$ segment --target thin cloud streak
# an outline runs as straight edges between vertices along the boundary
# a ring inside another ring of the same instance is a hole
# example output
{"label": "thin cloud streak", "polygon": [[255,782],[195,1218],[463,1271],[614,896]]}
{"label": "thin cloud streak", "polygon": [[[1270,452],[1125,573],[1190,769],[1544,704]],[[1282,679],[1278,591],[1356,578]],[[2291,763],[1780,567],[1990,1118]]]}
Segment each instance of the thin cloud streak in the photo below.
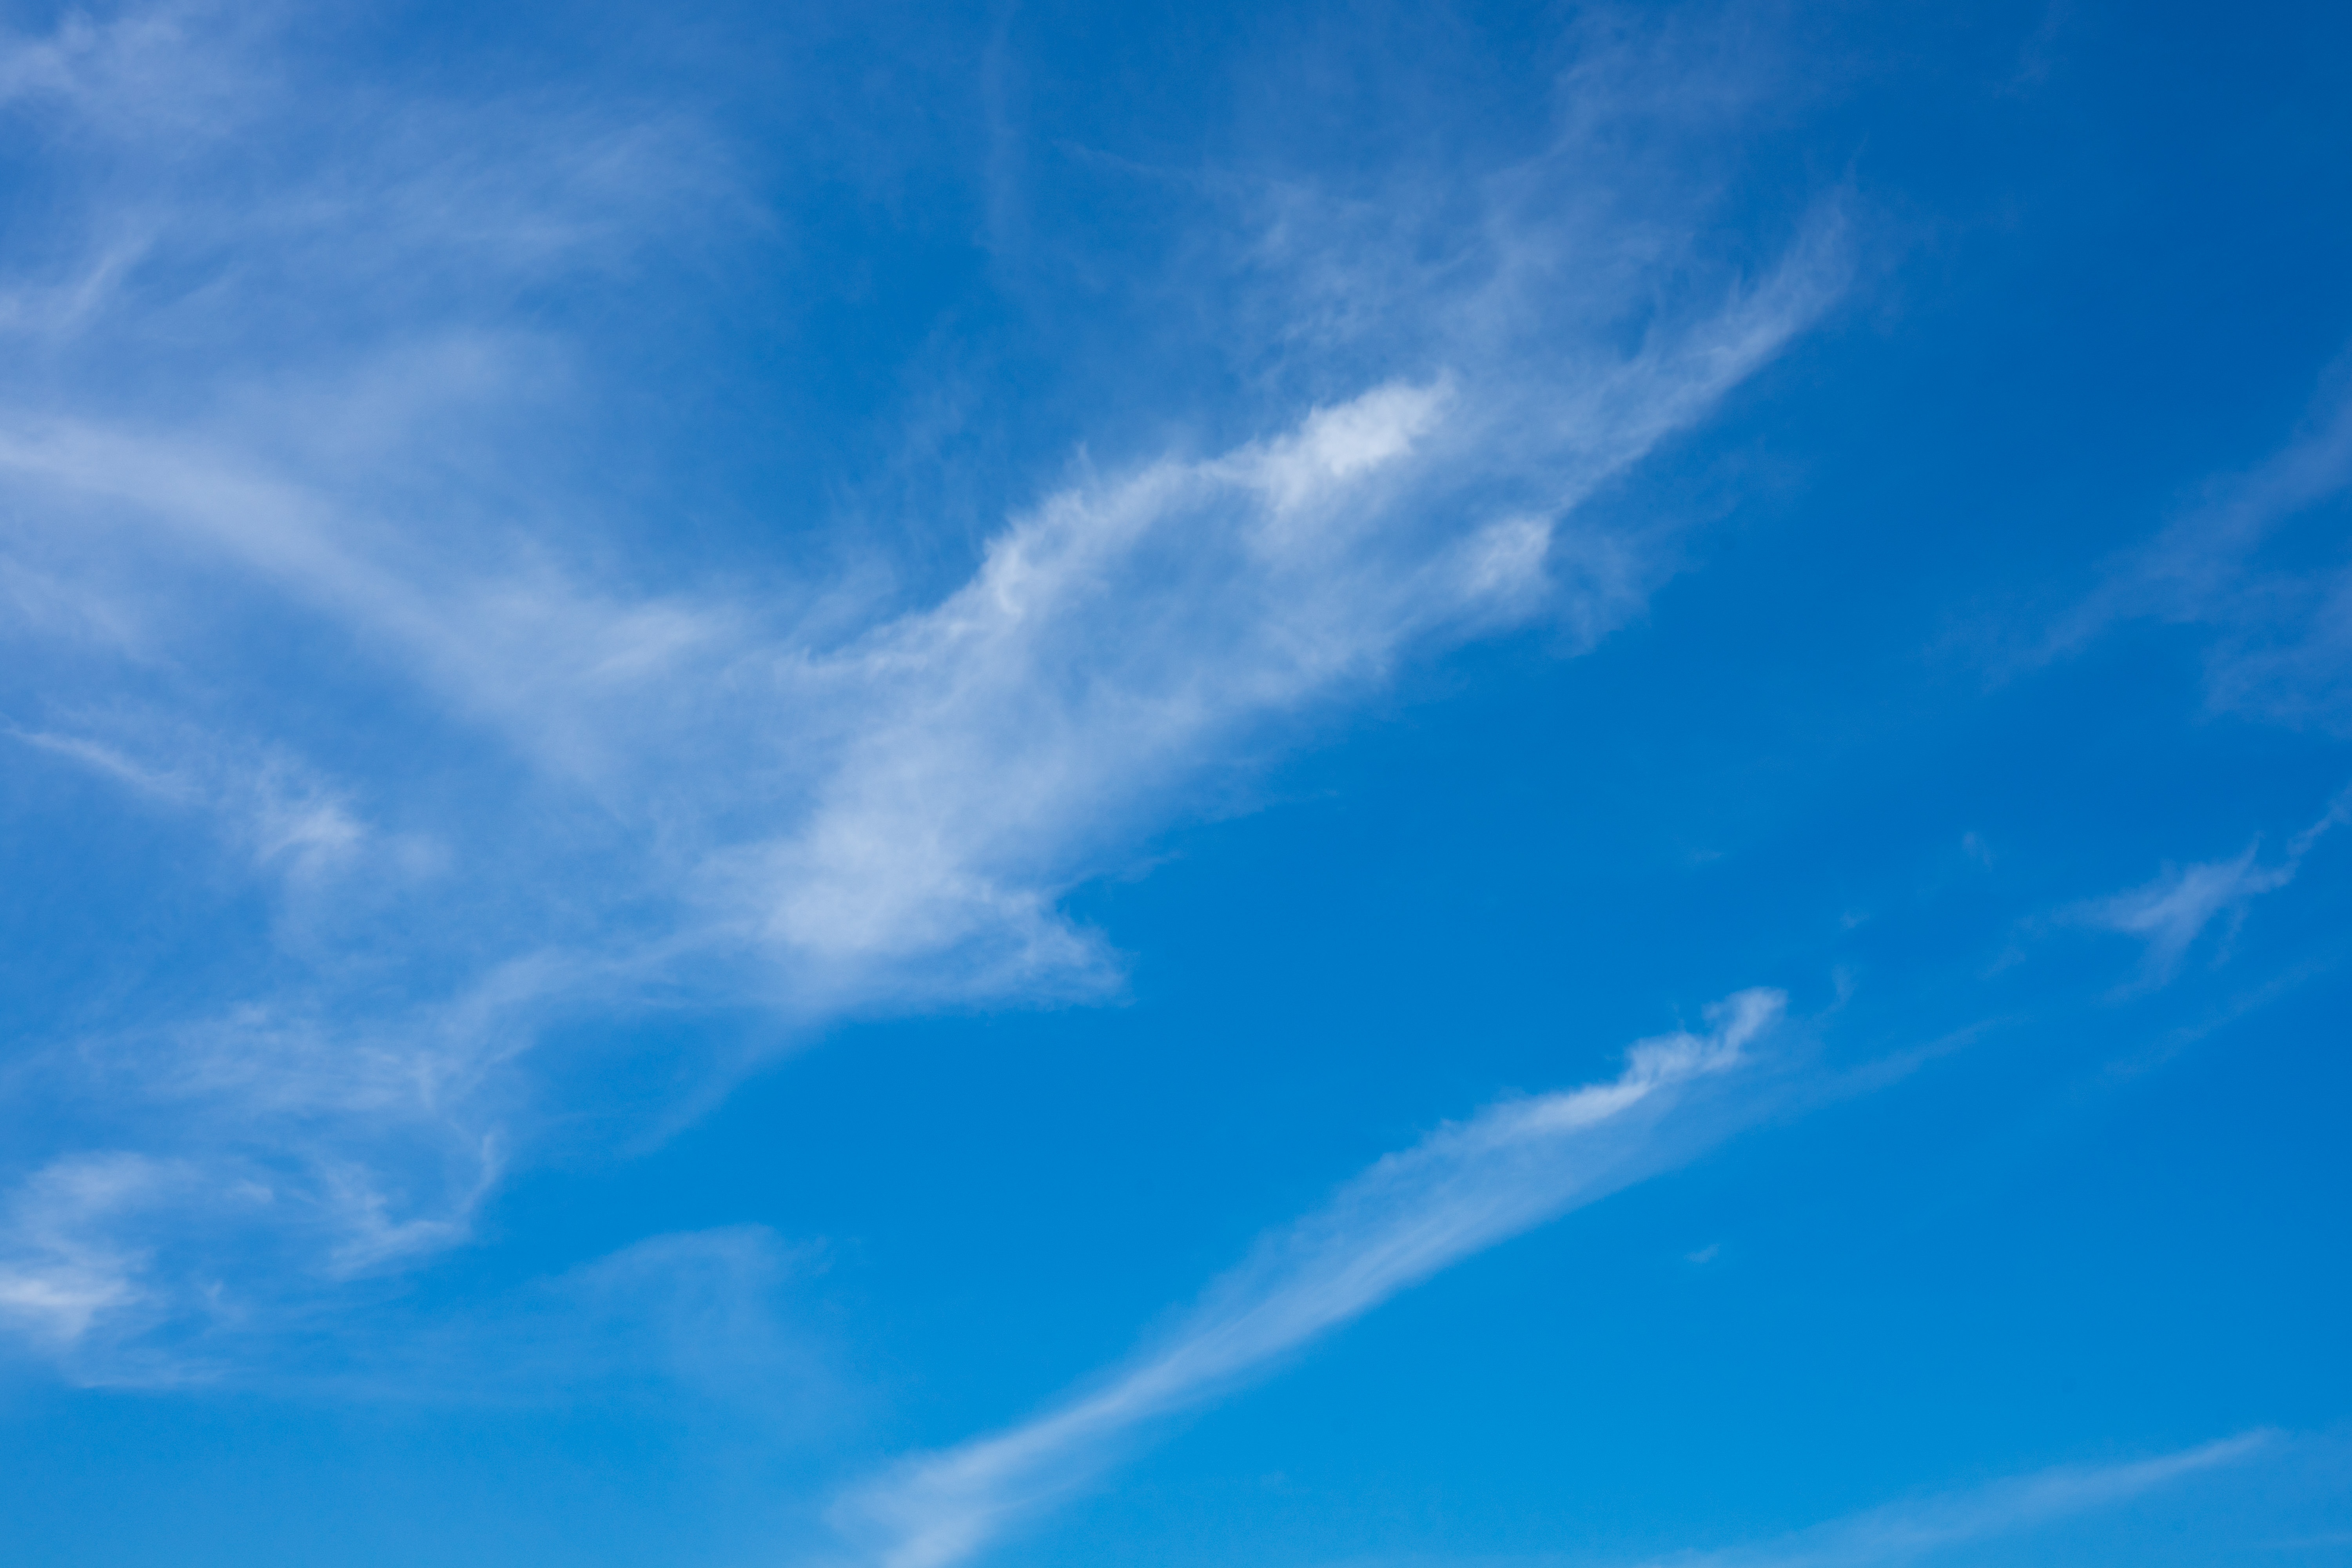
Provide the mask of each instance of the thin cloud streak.
{"label": "thin cloud streak", "polygon": [[836,1509],[836,1523],[866,1541],[872,1560],[885,1568],[946,1568],[982,1551],[1007,1528],[1083,1483],[1150,1423],[1223,1394],[1404,1289],[1480,1251],[1693,1157],[1762,1112],[1761,1096],[1710,1094],[1717,1080],[1752,1075],[1759,1065],[1749,1050],[1781,1020],[1786,1000],[1779,992],[1750,989],[1709,1008],[1707,1034],[1679,1033],[1635,1044],[1617,1079],[1493,1106],[1382,1160],[1339,1189],[1327,1206],[1264,1239],[1249,1261],[1217,1283],[1163,1342],[1090,1391],[1018,1427],[913,1463]]}
{"label": "thin cloud streak", "polygon": [[2285,722],[2340,729],[2352,721],[2352,570],[2340,560],[2341,522],[2331,530],[2338,543],[2326,564],[2274,562],[2264,552],[2352,489],[2352,352],[2327,371],[2299,427],[2281,448],[2244,474],[2216,481],[2210,498],[2119,563],[2098,589],[2052,629],[2044,656],[2072,652],[2121,623],[2142,618],[2203,627],[2212,635],[2208,655],[2208,698],[2214,708]]}
{"label": "thin cloud streak", "polygon": [[1998,1481],[1979,1489],[1888,1505],[1791,1534],[1776,1542],[1720,1551],[1680,1553],[1654,1560],[1643,1568],[1895,1568],[1973,1542],[2024,1532],[2094,1510],[2110,1508],[2207,1471],[2251,1461],[2281,1447],[2280,1434],[2258,1430],[2149,1459],[2102,1467],[2060,1467]]}
{"label": "thin cloud streak", "polygon": [[2073,906],[2063,913],[2072,922],[2137,937],[2147,944],[2140,983],[2144,986],[2160,985],[2171,978],[2185,955],[2217,918],[2225,918],[2233,932],[2252,900],[2286,886],[2294,879],[2306,856],[2326,833],[2352,815],[2352,789],[2338,795],[2326,812],[2291,840],[2286,857],[2275,866],[2259,864],[2259,840],[2232,859],[2196,863],[2183,868],[2165,867],[2157,878],[2138,887]]}
{"label": "thin cloud streak", "polygon": [[[2066,1465],[2000,1479],[1978,1487],[1896,1501],[1757,1542],[1725,1548],[1682,1551],[1641,1561],[1637,1568],[1902,1568],[1969,1545],[2032,1533],[2182,1485],[2207,1474],[2260,1463],[2274,1466],[2298,1453],[2328,1463],[2324,1444],[2315,1450],[2311,1440],[2263,1427],[2147,1459],[2105,1465]],[[1435,1555],[1352,1559],[1329,1568],[1589,1568],[1597,1561],[1591,1554],[1551,1552],[1526,1555],[1463,1557]]]}

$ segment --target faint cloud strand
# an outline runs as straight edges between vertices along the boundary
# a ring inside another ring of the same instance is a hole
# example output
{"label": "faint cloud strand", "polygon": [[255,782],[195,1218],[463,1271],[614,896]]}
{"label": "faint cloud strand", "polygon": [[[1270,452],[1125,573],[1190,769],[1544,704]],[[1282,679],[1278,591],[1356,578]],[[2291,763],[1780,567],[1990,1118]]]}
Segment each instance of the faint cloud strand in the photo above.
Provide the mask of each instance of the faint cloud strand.
{"label": "faint cloud strand", "polygon": [[[2345,560],[2342,521],[2311,516],[2352,488],[2352,355],[2330,369],[2301,427],[2283,448],[2245,475],[2216,484],[2213,496],[2126,559],[2097,591],[2053,628],[2045,651],[2068,652],[2126,620],[2147,618],[2206,628],[2213,637],[2208,658],[2208,695],[2213,707],[2284,722],[2341,728],[2352,721],[2352,565]],[[2276,548],[2292,525],[2305,521],[2328,542],[2324,559],[2300,565],[2278,560]]]}
{"label": "faint cloud strand", "polygon": [[1480,1251],[1692,1157],[1759,1114],[1760,1098],[1707,1095],[1708,1082],[1756,1068],[1748,1050],[1780,1021],[1785,1001],[1779,992],[1750,989],[1708,1009],[1708,1034],[1679,1033],[1635,1044],[1615,1080],[1492,1106],[1381,1161],[1339,1189],[1327,1206],[1264,1238],[1248,1262],[1218,1282],[1162,1341],[1090,1391],[1020,1426],[909,1464],[869,1489],[844,1500],[835,1517],[883,1568],[944,1568],[977,1553],[1009,1527],[1069,1492],[1110,1462],[1150,1423],[1222,1394],[1402,1290]]}
{"label": "faint cloud strand", "polygon": [[2100,1467],[2062,1467],[1998,1481],[1978,1489],[1896,1503],[1794,1533],[1777,1542],[1716,1552],[1685,1552],[1655,1560],[1645,1568],[1896,1568],[1973,1542],[2023,1532],[2079,1514],[2115,1506],[2200,1473],[2252,1460],[2279,1447],[2278,1433],[2256,1431],[2147,1460]]}
{"label": "faint cloud strand", "polygon": [[2072,906],[2061,916],[2074,922],[2139,938],[2147,945],[2140,984],[2158,986],[2170,978],[2188,952],[2215,919],[2226,916],[2233,931],[2252,900],[2292,882],[2307,853],[2329,830],[2352,814],[2352,790],[2337,796],[2327,812],[2291,840],[2287,856],[2278,864],[2265,867],[2258,862],[2259,841],[2230,860],[2202,862],[2178,868],[2168,865],[2156,879],[2137,888]]}

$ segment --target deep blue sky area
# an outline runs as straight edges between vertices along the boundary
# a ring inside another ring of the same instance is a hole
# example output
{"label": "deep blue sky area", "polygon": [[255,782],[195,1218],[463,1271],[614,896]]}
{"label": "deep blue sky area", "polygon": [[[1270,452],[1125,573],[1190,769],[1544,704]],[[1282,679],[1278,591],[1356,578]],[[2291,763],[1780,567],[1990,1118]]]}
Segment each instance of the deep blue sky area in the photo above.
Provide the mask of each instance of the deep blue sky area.
{"label": "deep blue sky area", "polygon": [[0,1562],[112,1568],[562,1563],[591,1568],[1872,1568],[2352,1563],[2352,15],[2332,5],[992,6],[225,6],[0,7]]}

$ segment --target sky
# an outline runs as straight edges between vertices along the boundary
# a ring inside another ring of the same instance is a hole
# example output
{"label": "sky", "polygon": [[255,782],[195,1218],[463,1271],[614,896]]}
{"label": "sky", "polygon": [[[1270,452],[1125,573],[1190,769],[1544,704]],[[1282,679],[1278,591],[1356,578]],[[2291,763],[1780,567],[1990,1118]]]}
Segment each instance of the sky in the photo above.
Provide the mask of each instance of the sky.
{"label": "sky", "polygon": [[2352,1563],[2352,13],[2321,4],[922,5],[0,5],[0,1561],[128,1568],[561,1563],[590,1568],[1870,1568]]}

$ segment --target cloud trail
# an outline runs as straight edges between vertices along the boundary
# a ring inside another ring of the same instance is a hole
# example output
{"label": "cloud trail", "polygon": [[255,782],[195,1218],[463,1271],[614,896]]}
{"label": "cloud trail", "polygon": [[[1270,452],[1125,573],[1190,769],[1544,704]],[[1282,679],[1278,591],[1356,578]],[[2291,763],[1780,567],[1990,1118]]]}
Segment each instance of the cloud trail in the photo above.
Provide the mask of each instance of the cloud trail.
{"label": "cloud trail", "polygon": [[2074,905],[2064,913],[2074,922],[2138,938],[2147,945],[2141,983],[2158,985],[2170,978],[2188,952],[2217,918],[2227,917],[2233,930],[2252,900],[2292,883],[2307,854],[2327,832],[2352,815],[2352,790],[2338,795],[2326,813],[2294,837],[2283,861],[2268,867],[2258,863],[2259,841],[2231,859],[2195,863],[2180,868],[2167,865],[2156,879],[2137,888]]}
{"label": "cloud trail", "polygon": [[1750,989],[1709,1008],[1707,1034],[1680,1033],[1636,1043],[1615,1080],[1497,1104],[1381,1161],[1340,1188],[1325,1207],[1264,1238],[1249,1261],[1221,1279],[1160,1342],[1099,1384],[1022,1426],[917,1461],[839,1505],[836,1522],[864,1541],[881,1568],[945,1568],[982,1550],[1009,1527],[1086,1481],[1150,1423],[1227,1392],[1402,1290],[1480,1251],[1692,1157],[1761,1113],[1758,1096],[1712,1094],[1719,1080],[1752,1076],[1759,1065],[1749,1050],[1780,1021],[1785,999],[1777,992]]}
{"label": "cloud trail", "polygon": [[[2296,1460],[2323,1478],[2321,1488],[2328,1497],[2340,1492],[2341,1459],[2329,1439],[2263,1428],[2144,1459],[2101,1465],[2061,1465],[1961,1489],[1905,1499],[1761,1541],[1730,1547],[1679,1551],[1642,1560],[1638,1568],[1903,1568],[1906,1564],[1948,1560],[1969,1547],[2027,1535],[2189,1483],[2203,1476],[2253,1465],[2273,1472]],[[1547,1552],[1524,1555],[1467,1557],[1439,1554],[1353,1558],[1328,1568],[1588,1568],[1601,1560],[1585,1552]],[[2271,1547],[2309,1542],[2273,1542]]]}
{"label": "cloud trail", "polygon": [[[1598,521],[1590,504],[1818,325],[1846,287],[1848,238],[1832,195],[1732,263],[1718,254],[1720,192],[1690,171],[1739,123],[1728,94],[1685,117],[1644,82],[1688,74],[1671,48],[1591,38],[1547,140],[1446,180],[1454,207],[1428,207],[1423,173],[1384,174],[1399,201],[1342,200],[1302,172],[1272,197],[1195,205],[1166,260],[1240,282],[1202,302],[1221,344],[1279,366],[1240,410],[1172,409],[1118,458],[1025,470],[961,569],[919,593],[887,572],[788,555],[747,568],[664,552],[706,464],[690,447],[663,460],[660,505],[626,501],[598,458],[603,403],[665,354],[685,268],[760,272],[782,226],[696,90],[341,77],[290,12],[162,5],[0,40],[0,111],[36,128],[61,205],[0,280],[0,330],[25,350],[0,370],[0,586],[5,766],[81,780],[83,813],[132,812],[212,842],[211,877],[246,900],[182,933],[169,993],[58,1009],[14,1047],[0,1214],[0,1295],[72,1376],[116,1381],[154,1344],[220,1367],[355,1282],[463,1243],[504,1175],[566,1136],[612,1149],[677,1124],[763,1060],[848,1017],[971,1004],[1036,1005],[1115,994],[1124,960],[1063,909],[1073,888],[1133,863],[1158,832],[1232,805],[1256,768],[1415,661],[1508,629],[1549,625],[1581,649],[1636,615],[1673,564],[1662,531]],[[635,1021],[701,1014],[761,1020],[681,1047],[629,1037]],[[660,1104],[611,1086],[617,1058],[677,1049]],[[149,1172],[97,1204],[68,1200],[98,1169]]]}
{"label": "cloud trail", "polygon": [[1680,1553],[1654,1560],[1647,1568],[1897,1568],[1974,1542],[2024,1532],[2094,1510],[2110,1508],[2207,1471],[2247,1462],[2276,1449],[2282,1441],[2275,1432],[2259,1430],[2145,1460],[2097,1467],[2060,1467],[2005,1479],[1972,1490],[1891,1504],[1800,1531],[1774,1542],[1719,1551]]}
{"label": "cloud trail", "polygon": [[[2214,482],[2208,499],[2119,563],[2101,586],[2054,627],[2047,646],[2052,654],[2079,647],[2119,623],[2145,617],[2209,630],[2208,697],[2213,707],[2286,722],[2341,729],[2352,721],[2352,569],[2341,563],[2341,501],[2352,486],[2352,353],[2328,369],[2299,426],[2283,447],[2247,472]],[[2325,561],[2280,559],[2277,546],[2298,531],[2331,541]]]}

